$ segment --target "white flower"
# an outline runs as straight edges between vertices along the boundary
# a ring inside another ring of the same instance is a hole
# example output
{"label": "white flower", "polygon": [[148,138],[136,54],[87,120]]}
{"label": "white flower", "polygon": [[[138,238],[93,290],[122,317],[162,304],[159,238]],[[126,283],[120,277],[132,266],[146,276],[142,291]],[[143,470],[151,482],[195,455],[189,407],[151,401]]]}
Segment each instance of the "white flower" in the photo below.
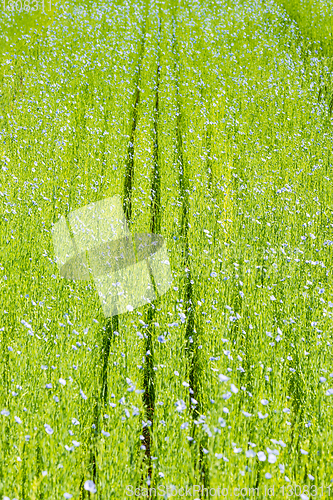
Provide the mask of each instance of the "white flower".
{"label": "white flower", "polygon": [[59,382],[60,384],[64,386],[66,385],[66,380],[65,380],[61,378],[60,377]]}
{"label": "white flower", "polygon": [[22,324],[27,328],[31,330],[32,328],[32,326],[24,320],[21,320],[21,324]]}
{"label": "white flower", "polygon": [[300,449],[301,454],[306,455],[308,454],[308,452],[302,449]]}
{"label": "white flower", "polygon": [[218,374],[220,375],[218,376],[220,381],[222,382],[226,382],[230,380],[230,378],[222,374]]}
{"label": "white flower", "polygon": [[230,388],[231,392],[235,393],[235,395],[238,391],[238,388],[233,384],[231,384]]}
{"label": "white flower", "polygon": [[272,464],[275,463],[277,458],[275,454],[271,453],[268,456],[268,462]]}
{"label": "white flower", "polygon": [[245,455],[246,453],[246,457],[251,458],[256,456],[256,454],[251,448],[250,450],[246,450]]}
{"label": "white flower", "polygon": [[272,477],[272,475],[271,474],[267,472],[265,475],[266,480],[267,479],[271,479]]}
{"label": "white flower", "polygon": [[72,495],[66,492],[65,494],[64,492],[64,495],[65,499],[69,499],[73,496]]}
{"label": "white flower", "polygon": [[264,452],[261,451],[257,453],[257,454],[259,461],[264,461],[266,460],[266,456]]}
{"label": "white flower", "polygon": [[8,416],[10,415],[10,412],[7,410],[5,409],[1,411],[1,415]]}
{"label": "white flower", "polygon": [[47,424],[44,424],[45,430],[50,436],[53,432],[54,432],[52,428]]}
{"label": "white flower", "polygon": [[259,410],[258,415],[260,419],[263,419],[268,417],[268,413],[267,412],[264,416]]}
{"label": "white flower", "polygon": [[19,417],[15,416],[14,418],[17,423],[20,424],[22,423],[22,421]]}
{"label": "white flower", "polygon": [[76,447],[80,446],[80,443],[75,440],[74,441],[73,439],[72,444]]}
{"label": "white flower", "polygon": [[84,489],[90,492],[91,493],[96,493],[97,490],[95,485],[93,481],[91,480],[87,480],[84,485]]}
{"label": "white flower", "polygon": [[222,398],[225,400],[229,399],[232,395],[231,392],[227,392],[227,393],[222,395]]}
{"label": "white flower", "polygon": [[81,389],[80,390],[80,394],[85,401],[87,398],[87,397]]}
{"label": "white flower", "polygon": [[264,406],[265,405],[269,404],[268,400],[264,399],[262,399],[261,402]]}
{"label": "white flower", "polygon": [[176,405],[176,410],[179,412],[181,412],[186,409],[186,406],[183,400],[180,400],[175,403]]}
{"label": "white flower", "polygon": [[106,431],[102,430],[101,432],[104,436],[109,437],[110,435],[110,433]]}
{"label": "white flower", "polygon": [[251,417],[252,415],[252,414],[245,411],[242,411],[242,413],[243,413],[245,417]]}
{"label": "white flower", "polygon": [[226,421],[221,417],[219,417],[218,420],[221,426],[221,427],[225,427],[226,425]]}

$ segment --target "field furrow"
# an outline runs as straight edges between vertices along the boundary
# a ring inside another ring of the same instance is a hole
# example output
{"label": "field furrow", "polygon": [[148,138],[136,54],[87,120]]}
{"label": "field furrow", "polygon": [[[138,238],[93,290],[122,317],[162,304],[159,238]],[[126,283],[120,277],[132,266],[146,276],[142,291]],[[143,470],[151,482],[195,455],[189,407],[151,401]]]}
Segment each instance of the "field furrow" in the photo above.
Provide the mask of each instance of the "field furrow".
{"label": "field furrow", "polygon": [[[2,303],[0,311],[0,493],[5,500],[39,499],[180,498],[189,490],[191,498],[282,497],[329,498],[332,478],[330,421],[332,416],[332,287],[331,283],[333,210],[332,181],[332,25],[330,1],[216,0],[119,1],[105,0],[101,4],[58,2],[47,15],[10,12],[5,4],[0,16],[0,284]],[[109,288],[118,291],[118,299],[108,317],[91,259],[84,277],[62,277],[53,240],[55,224],[65,220],[66,234],[60,242],[67,260],[69,245],[78,251],[85,209],[117,195],[135,245],[136,262],[128,272],[110,275]],[[147,234],[160,235],[166,245],[173,281],[159,273],[142,249],[148,240]],[[121,282],[127,275],[130,296],[150,295],[143,305],[120,312]],[[72,228],[72,214],[77,209],[79,216]]]}

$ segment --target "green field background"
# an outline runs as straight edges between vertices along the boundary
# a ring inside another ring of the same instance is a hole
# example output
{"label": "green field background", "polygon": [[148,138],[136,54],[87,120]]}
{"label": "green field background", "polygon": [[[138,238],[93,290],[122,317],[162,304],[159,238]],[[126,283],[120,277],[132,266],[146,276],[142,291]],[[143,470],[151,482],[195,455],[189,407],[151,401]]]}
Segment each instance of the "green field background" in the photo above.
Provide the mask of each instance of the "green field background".
{"label": "green field background", "polygon": [[[7,500],[147,497],[149,487],[166,492],[160,498],[182,498],[172,490],[200,485],[200,498],[213,497],[218,487],[229,489],[226,498],[237,498],[233,488],[245,488],[243,498],[252,498],[249,488],[259,488],[257,498],[265,498],[265,488],[274,488],[276,498],[329,498],[333,479],[332,462],[332,243],[332,2],[281,2],[249,0],[107,1],[100,3],[57,2],[48,13],[0,11],[0,284],[1,296],[0,345],[0,495]],[[105,319],[93,282],[61,279],[54,255],[51,229],[62,215],[116,194],[122,198],[131,232],[158,232],[166,240],[173,277],[171,289],[152,303],[126,314]],[[86,490],[87,481],[94,481],[96,493]]]}

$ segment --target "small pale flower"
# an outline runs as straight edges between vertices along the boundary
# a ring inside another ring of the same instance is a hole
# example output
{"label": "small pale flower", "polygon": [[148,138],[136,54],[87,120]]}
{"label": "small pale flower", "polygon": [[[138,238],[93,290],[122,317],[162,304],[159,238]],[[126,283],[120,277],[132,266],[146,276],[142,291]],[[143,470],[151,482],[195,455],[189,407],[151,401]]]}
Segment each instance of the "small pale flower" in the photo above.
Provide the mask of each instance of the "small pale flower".
{"label": "small pale flower", "polygon": [[258,413],[259,419],[263,419],[268,417],[268,413],[267,412],[264,416],[259,410]]}
{"label": "small pale flower", "polygon": [[81,389],[80,388],[80,393],[81,397],[85,400],[87,399],[87,397]]}
{"label": "small pale flower", "polygon": [[52,428],[47,424],[44,424],[45,431],[50,435],[54,432]]}
{"label": "small pale flower", "polygon": [[90,492],[91,493],[96,493],[97,491],[95,484],[92,480],[87,480],[84,485],[84,489]]}
{"label": "small pale flower", "polygon": [[186,406],[183,400],[180,400],[175,403],[176,405],[176,411],[181,412],[186,409]]}

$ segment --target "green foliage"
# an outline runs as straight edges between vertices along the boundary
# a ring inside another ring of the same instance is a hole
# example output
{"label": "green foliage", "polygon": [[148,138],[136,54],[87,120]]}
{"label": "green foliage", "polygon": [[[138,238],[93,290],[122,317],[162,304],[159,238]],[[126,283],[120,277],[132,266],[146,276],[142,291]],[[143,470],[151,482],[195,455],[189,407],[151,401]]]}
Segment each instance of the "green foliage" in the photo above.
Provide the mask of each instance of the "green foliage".
{"label": "green foliage", "polygon": [[[87,480],[95,481],[98,499],[127,498],[128,489],[185,487],[228,488],[227,498],[234,498],[233,488],[274,487],[277,492],[291,484],[323,486],[323,498],[328,498],[332,454],[330,375],[332,360],[332,131],[329,102],[317,96],[331,78],[323,43],[329,35],[316,36],[314,23],[307,36],[321,41],[323,52],[307,44],[284,10],[272,2],[190,1],[138,2],[113,1],[90,5],[56,4],[51,23],[25,32],[17,19],[17,37],[3,50],[0,73],[0,286],[2,302],[0,328],[0,495],[20,499],[87,499],[93,496],[85,487]],[[93,282],[61,279],[54,258],[52,227],[61,215],[115,194],[121,195],[133,233],[157,231],[166,239],[174,279],[170,290],[153,304],[106,320]],[[0,22],[5,27],[9,15],[1,13]],[[307,9],[300,1],[298,13]]]}

